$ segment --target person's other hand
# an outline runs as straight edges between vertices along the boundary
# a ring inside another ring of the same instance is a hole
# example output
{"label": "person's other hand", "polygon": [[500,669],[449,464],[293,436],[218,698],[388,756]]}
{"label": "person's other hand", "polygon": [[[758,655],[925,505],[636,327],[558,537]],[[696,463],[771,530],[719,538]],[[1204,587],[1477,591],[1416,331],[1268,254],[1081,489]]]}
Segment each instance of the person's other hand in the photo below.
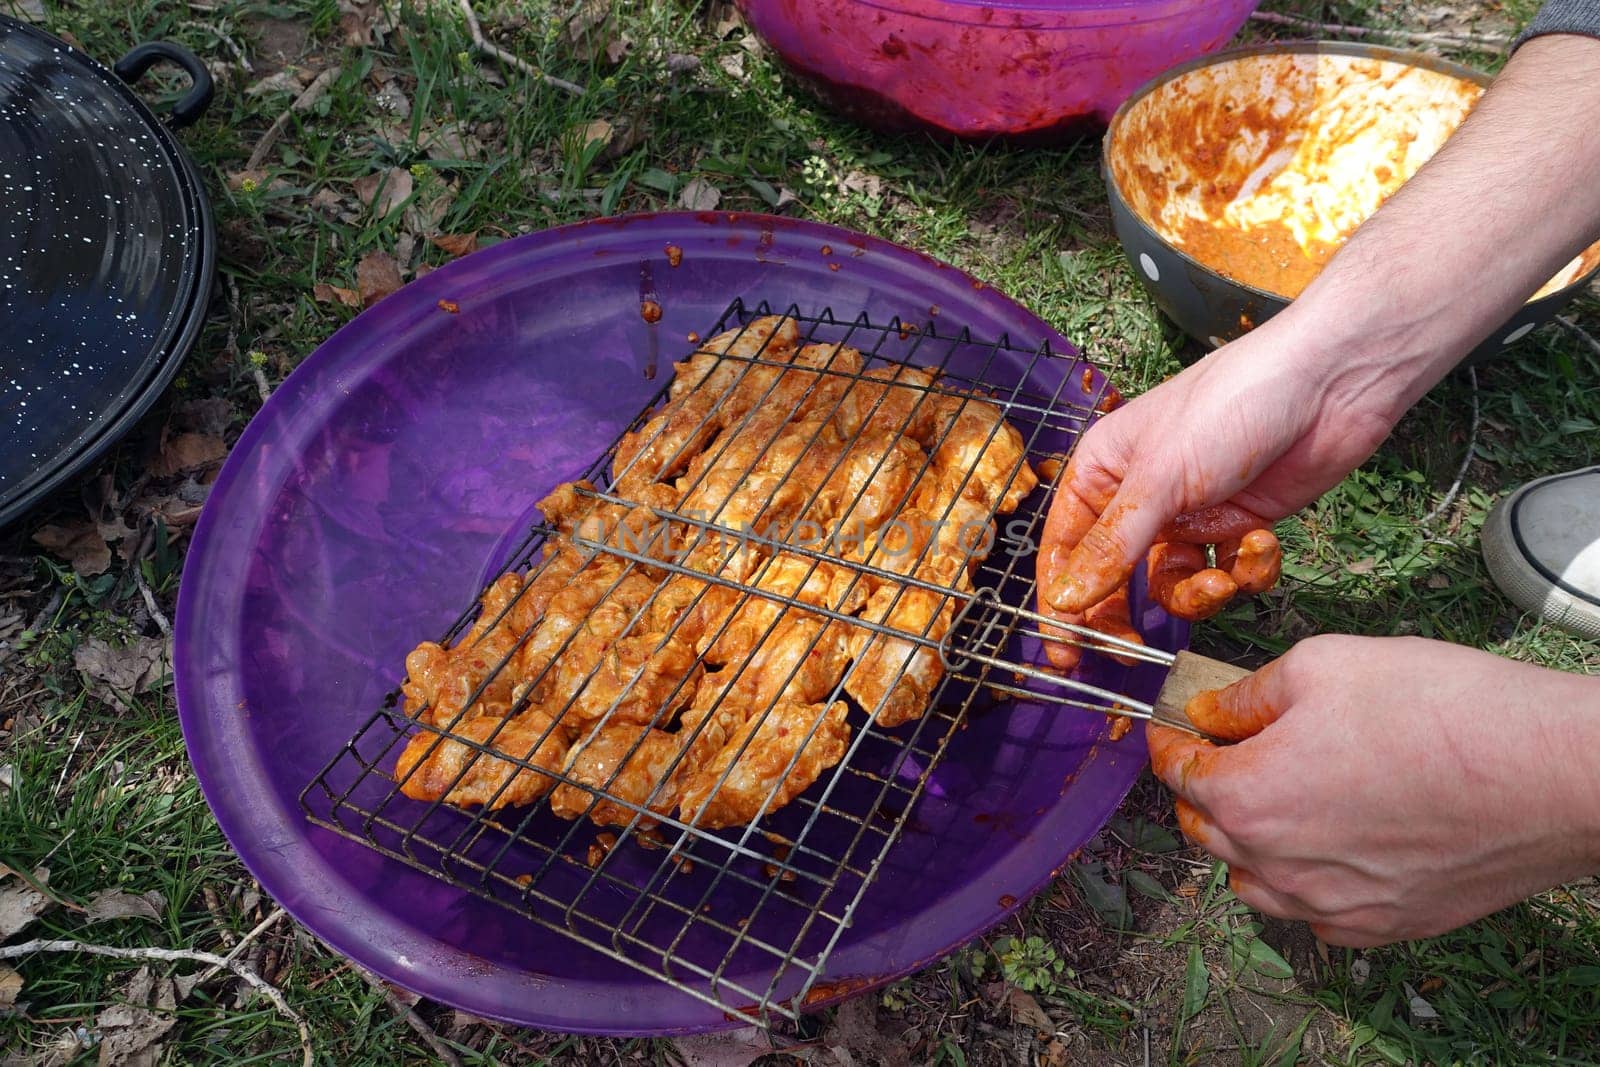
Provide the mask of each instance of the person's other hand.
{"label": "person's other hand", "polygon": [[1390,396],[1365,381],[1341,381],[1333,361],[1314,355],[1294,324],[1274,319],[1099,420],[1078,443],[1050,507],[1038,560],[1042,611],[1073,622],[1124,583],[1154,542],[1210,544],[1236,539],[1295,511],[1338,482],[1377,448],[1401,413]]}
{"label": "person's other hand", "polygon": [[1191,700],[1187,712],[1196,725],[1215,737],[1243,739],[1220,747],[1169,727],[1148,729],[1153,770],[1178,796],[1178,823],[1187,837],[1230,865],[1230,884],[1242,901],[1267,914],[1310,922],[1317,936],[1331,944],[1359,947],[1440,934],[1556,884],[1600,870],[1600,766],[1593,757],[1600,724],[1600,680],[1548,670],[1421,638],[1311,637],[1239,684]]}

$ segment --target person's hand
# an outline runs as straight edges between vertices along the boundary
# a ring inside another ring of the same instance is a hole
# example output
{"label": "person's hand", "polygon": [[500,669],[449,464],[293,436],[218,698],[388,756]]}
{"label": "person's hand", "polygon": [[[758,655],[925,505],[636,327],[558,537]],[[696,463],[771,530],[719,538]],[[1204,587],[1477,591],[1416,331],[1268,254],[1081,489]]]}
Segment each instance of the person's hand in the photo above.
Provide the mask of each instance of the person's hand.
{"label": "person's hand", "polygon": [[1074,621],[1122,585],[1153,543],[1212,544],[1235,540],[1296,510],[1339,481],[1377,448],[1404,409],[1368,383],[1340,380],[1336,363],[1316,355],[1294,324],[1274,319],[1099,420],[1078,443],[1050,507],[1038,561],[1042,611]]}
{"label": "person's hand", "polygon": [[1417,638],[1311,637],[1242,682],[1192,700],[1186,711],[1198,727],[1215,737],[1243,739],[1222,747],[1168,727],[1148,729],[1153,770],[1178,796],[1178,823],[1187,837],[1230,865],[1230,885],[1243,902],[1270,915],[1308,921],[1319,938],[1331,944],[1359,947],[1440,934],[1556,884],[1600,870],[1600,765],[1595,758],[1600,731],[1600,680],[1535,667],[1452,645]]}

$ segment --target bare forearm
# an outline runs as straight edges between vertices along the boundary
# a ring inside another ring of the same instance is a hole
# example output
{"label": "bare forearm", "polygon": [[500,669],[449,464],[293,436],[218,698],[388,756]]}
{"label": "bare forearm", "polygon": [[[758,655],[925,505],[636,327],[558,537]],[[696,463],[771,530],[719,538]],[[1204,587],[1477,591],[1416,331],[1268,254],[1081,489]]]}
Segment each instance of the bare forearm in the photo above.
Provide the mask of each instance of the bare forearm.
{"label": "bare forearm", "polygon": [[1520,49],[1462,127],[1430,161],[1356,233],[1311,286],[1273,323],[1327,378],[1328,389],[1367,409],[1379,404],[1392,422],[1579,251],[1600,238],[1600,40],[1569,35],[1535,38]]}

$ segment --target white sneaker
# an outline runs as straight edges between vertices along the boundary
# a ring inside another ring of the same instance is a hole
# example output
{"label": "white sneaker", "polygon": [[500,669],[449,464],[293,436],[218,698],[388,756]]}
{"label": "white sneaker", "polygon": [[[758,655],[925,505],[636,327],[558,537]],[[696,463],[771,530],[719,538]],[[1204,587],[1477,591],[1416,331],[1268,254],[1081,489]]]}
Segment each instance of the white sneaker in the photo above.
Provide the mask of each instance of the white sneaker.
{"label": "white sneaker", "polygon": [[1600,465],[1531,481],[1500,501],[1489,514],[1481,535],[1482,550],[1491,576],[1504,593],[1521,608],[1557,626],[1589,639],[1600,640]]}

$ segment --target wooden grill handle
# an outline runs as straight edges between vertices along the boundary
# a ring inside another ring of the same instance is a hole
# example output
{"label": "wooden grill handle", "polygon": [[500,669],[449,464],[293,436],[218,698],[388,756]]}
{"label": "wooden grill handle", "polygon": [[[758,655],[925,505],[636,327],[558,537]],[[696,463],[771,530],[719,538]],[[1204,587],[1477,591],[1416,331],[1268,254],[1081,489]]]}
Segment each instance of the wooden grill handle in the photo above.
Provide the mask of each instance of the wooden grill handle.
{"label": "wooden grill handle", "polygon": [[1189,700],[1200,692],[1223,688],[1249,675],[1251,671],[1214,659],[1185,651],[1179,651],[1153,704],[1155,721],[1182,724],[1200,733],[1184,712]]}

